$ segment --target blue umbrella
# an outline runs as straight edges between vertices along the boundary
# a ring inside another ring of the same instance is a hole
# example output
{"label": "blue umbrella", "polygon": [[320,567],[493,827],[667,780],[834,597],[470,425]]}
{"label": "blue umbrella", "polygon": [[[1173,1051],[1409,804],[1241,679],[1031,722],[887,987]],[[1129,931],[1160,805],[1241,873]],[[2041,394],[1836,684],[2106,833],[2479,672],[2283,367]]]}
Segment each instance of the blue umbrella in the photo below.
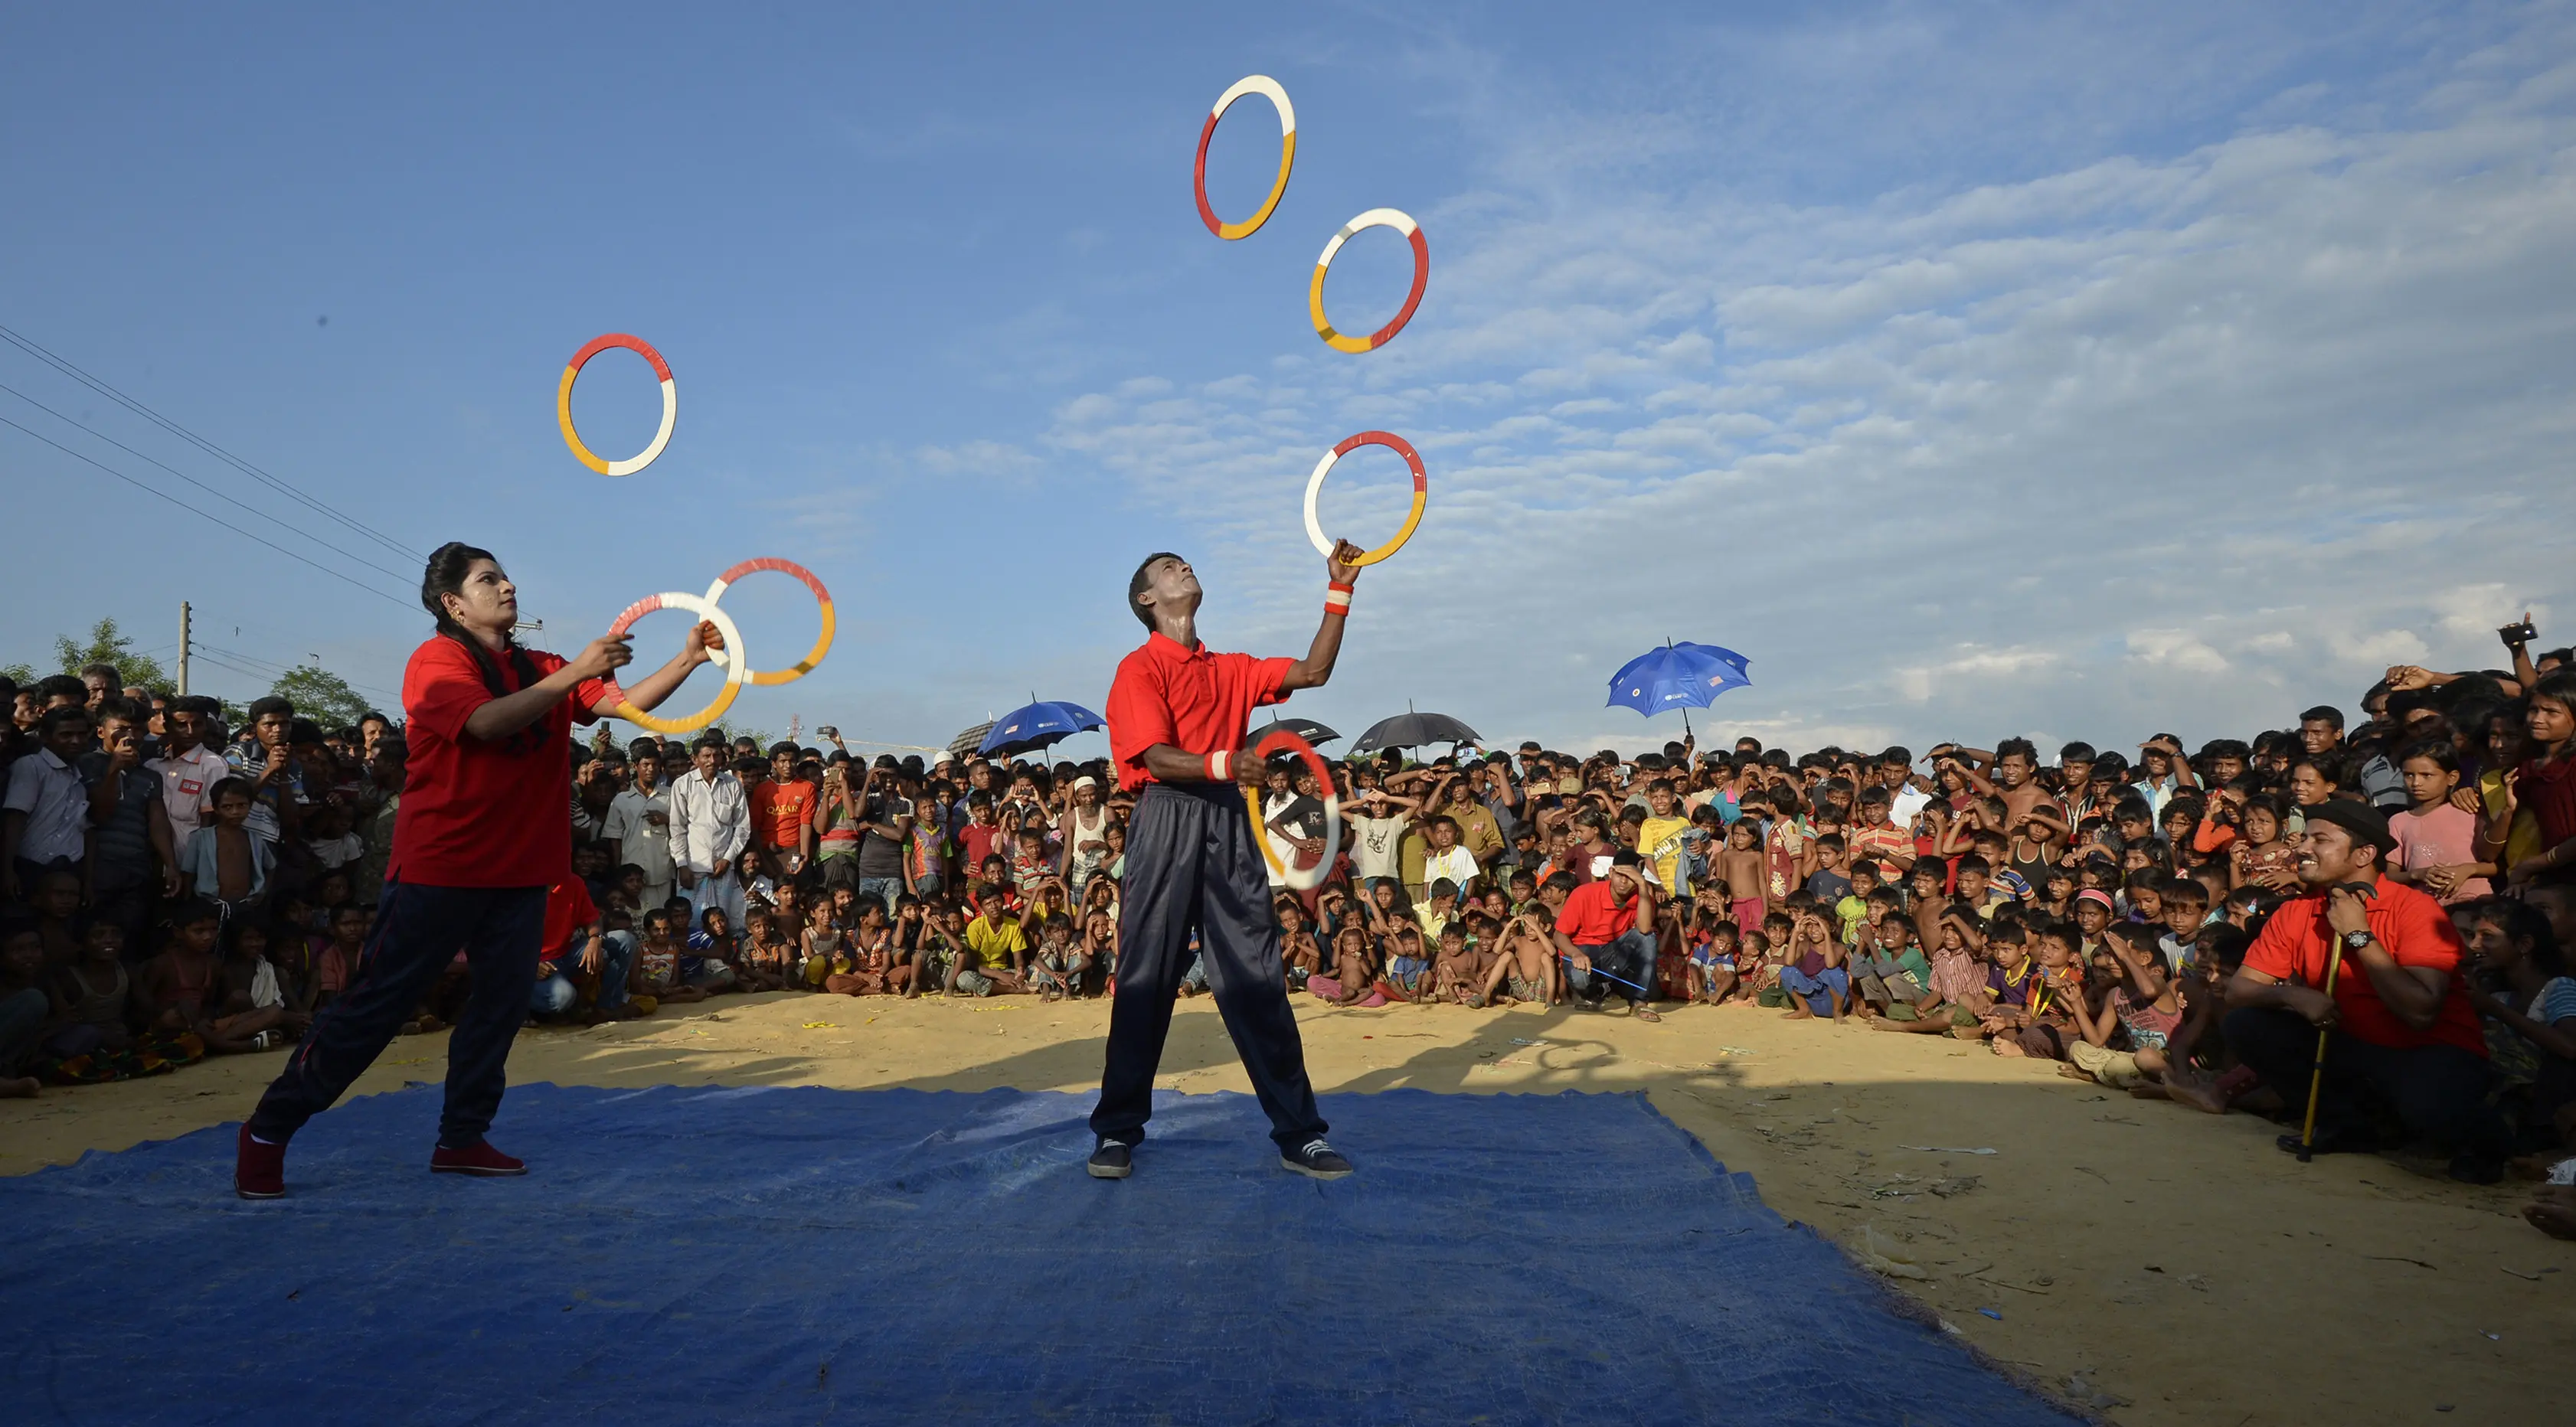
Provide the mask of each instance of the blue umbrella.
{"label": "blue umbrella", "polygon": [[1080,705],[1061,701],[1035,701],[995,720],[977,750],[978,754],[1011,757],[1048,746],[1081,732],[1103,728],[1102,716]]}
{"label": "blue umbrella", "polygon": [[1746,657],[1721,647],[1688,642],[1668,644],[1640,656],[1623,666],[1611,679],[1608,705],[1630,707],[1649,717],[1672,708],[1708,707],[1720,692],[1750,684]]}

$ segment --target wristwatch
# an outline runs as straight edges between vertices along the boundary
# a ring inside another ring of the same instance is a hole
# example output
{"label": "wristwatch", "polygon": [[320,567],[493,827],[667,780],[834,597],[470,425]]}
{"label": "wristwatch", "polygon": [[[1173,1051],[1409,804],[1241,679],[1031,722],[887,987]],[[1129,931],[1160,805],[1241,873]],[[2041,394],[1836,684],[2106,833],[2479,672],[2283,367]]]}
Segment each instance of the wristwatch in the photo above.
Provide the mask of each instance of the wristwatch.
{"label": "wristwatch", "polygon": [[2376,939],[2369,930],[2358,930],[2342,934],[2341,939],[2344,948],[2348,951],[2355,952],[2372,943]]}

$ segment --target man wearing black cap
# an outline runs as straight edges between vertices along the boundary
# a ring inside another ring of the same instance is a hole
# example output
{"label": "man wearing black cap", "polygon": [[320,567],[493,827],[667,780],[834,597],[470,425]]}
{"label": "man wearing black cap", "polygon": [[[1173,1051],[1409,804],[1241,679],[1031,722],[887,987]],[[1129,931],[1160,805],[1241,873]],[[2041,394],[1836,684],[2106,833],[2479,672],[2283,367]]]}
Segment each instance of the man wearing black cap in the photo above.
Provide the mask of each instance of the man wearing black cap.
{"label": "man wearing black cap", "polygon": [[[2309,892],[2278,910],[2258,934],[2228,989],[2224,1035],[2237,1056],[2294,1109],[2307,1101],[2320,1030],[2330,1030],[2314,1150],[2328,1152],[2377,1149],[2379,1111],[2393,1114],[2410,1136],[2431,1139],[2453,1153],[2450,1174],[2468,1182],[2491,1183],[2500,1178],[2508,1143],[2504,1124],[2484,1099],[2488,1070],[2481,1027],[2465,996],[2451,994],[2464,948],[2446,912],[2431,896],[2380,876],[2381,863],[2395,845],[2384,818],[2359,801],[2335,798],[2308,810],[2296,871]],[[2341,959],[2330,997],[2324,989],[2329,963]],[[2283,1149],[2299,1149],[2298,1134],[2281,1136]]]}

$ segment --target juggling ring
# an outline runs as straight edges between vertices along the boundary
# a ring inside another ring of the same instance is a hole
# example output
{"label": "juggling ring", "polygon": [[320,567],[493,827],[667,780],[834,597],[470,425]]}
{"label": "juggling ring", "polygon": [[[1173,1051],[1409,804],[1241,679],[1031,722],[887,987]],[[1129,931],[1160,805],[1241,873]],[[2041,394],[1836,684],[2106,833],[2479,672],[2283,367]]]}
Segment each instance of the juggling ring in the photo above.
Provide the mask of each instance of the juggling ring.
{"label": "juggling ring", "polygon": [[728,710],[745,681],[749,661],[738,630],[731,618],[711,599],[680,592],[665,592],[637,601],[618,616],[608,631],[610,638],[625,637],[633,624],[646,614],[667,609],[689,612],[715,624],[726,645],[716,656],[726,669],[726,679],[713,701],[701,712],[682,719],[663,719],[634,707],[621,687],[610,681],[607,696],[594,705],[595,710],[627,721],[656,734],[675,735],[693,732],[712,724]]}
{"label": "juggling ring", "polygon": [[[1283,87],[1268,76],[1255,74],[1238,81],[1219,97],[1204,124],[1194,163],[1194,194],[1199,212],[1206,227],[1220,239],[1235,240],[1247,237],[1264,225],[1283,196],[1293,164],[1296,143],[1294,110]],[[1265,200],[1250,218],[1240,223],[1223,223],[1213,210],[1205,185],[1209,145],[1226,110],[1239,99],[1255,92],[1274,103],[1282,127],[1282,151],[1276,178]]]}
{"label": "juggling ring", "polygon": [[772,556],[742,562],[721,573],[703,597],[710,605],[718,601],[732,582],[760,571],[776,571],[799,579],[817,599],[821,628],[816,642],[805,658],[786,670],[748,672],[743,679],[751,685],[772,686],[792,682],[814,669],[824,659],[835,637],[834,606],[826,588],[810,570],[793,562]]}
{"label": "juggling ring", "polygon": [[[1330,346],[1344,352],[1365,353],[1385,344],[1409,322],[1424,294],[1427,283],[1429,261],[1425,237],[1412,217],[1391,207],[1367,210],[1341,227],[1323,248],[1310,283],[1310,316],[1317,333]],[[1340,247],[1361,230],[1380,226],[1394,229],[1408,237],[1413,251],[1414,271],[1410,291],[1400,311],[1390,322],[1369,337],[1355,338],[1336,331],[1327,320],[1323,298],[1327,272]]]}
{"label": "juggling ring", "polygon": [[1302,892],[1320,886],[1333,869],[1341,848],[1340,804],[1330,768],[1307,740],[1284,728],[1269,733],[1248,755],[1265,761],[1272,749],[1283,746],[1306,762],[1316,776],[1322,791],[1327,842],[1322,856],[1313,869],[1300,870],[1284,865],[1270,845],[1267,825],[1261,813],[1260,796],[1256,789],[1244,788],[1244,797],[1264,859],[1288,888]]}
{"label": "juggling ring", "polygon": [[[665,450],[673,432],[676,416],[676,392],[672,372],[660,353],[639,338],[625,334],[610,334],[597,337],[578,351],[564,371],[559,384],[558,411],[562,434],[574,456],[584,465],[603,475],[621,477],[639,471],[653,462]],[[625,348],[645,357],[659,379],[663,408],[659,431],[640,456],[612,462],[595,456],[581,441],[573,421],[569,402],[579,373],[591,358],[610,348]]]}
{"label": "juggling ring", "polygon": [[1336,547],[1326,538],[1318,518],[1317,501],[1325,479],[1340,457],[1363,445],[1381,445],[1401,455],[1412,472],[1414,487],[1411,509],[1401,529],[1389,542],[1354,559],[1354,566],[1365,566],[1380,562],[1398,551],[1410,538],[1419,524],[1427,505],[1427,473],[1417,450],[1401,437],[1385,431],[1365,431],[1344,439],[1321,459],[1311,475],[1304,502],[1305,521],[1311,541],[1319,552],[1330,557]]}

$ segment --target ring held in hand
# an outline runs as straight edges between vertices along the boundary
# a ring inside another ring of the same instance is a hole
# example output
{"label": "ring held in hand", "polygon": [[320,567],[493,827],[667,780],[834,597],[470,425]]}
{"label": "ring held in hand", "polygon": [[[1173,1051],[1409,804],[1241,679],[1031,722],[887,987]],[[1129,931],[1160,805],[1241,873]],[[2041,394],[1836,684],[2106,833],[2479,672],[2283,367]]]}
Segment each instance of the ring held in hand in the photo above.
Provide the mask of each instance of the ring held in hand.
{"label": "ring held in hand", "polygon": [[[1427,240],[1413,219],[1397,209],[1381,208],[1365,211],[1341,227],[1325,246],[1315,268],[1310,286],[1310,315],[1316,331],[1329,346],[1345,352],[1364,353],[1383,345],[1404,328],[1415,312],[1427,286],[1428,265]],[[1324,287],[1329,268],[1340,248],[1360,230],[1381,226],[1397,230],[1409,239],[1413,252],[1414,270],[1411,289],[1400,311],[1390,322],[1369,337],[1356,338],[1338,332],[1329,324],[1324,307]]]}
{"label": "ring held in hand", "polygon": [[[584,465],[606,476],[624,476],[639,471],[653,462],[665,449],[673,432],[676,416],[676,391],[671,369],[660,354],[641,339],[624,333],[600,336],[579,350],[564,371],[559,385],[558,412],[562,434],[573,454]],[[574,424],[569,401],[579,373],[590,359],[610,348],[625,348],[645,357],[659,379],[663,411],[658,432],[642,454],[628,460],[608,461],[596,456],[582,443]]]}
{"label": "ring held in hand", "polygon": [[1316,866],[1305,870],[1284,865],[1270,845],[1266,823],[1261,812],[1260,795],[1257,789],[1245,788],[1244,795],[1255,831],[1255,840],[1269,866],[1282,877],[1284,886],[1297,891],[1312,890],[1330,875],[1341,849],[1340,804],[1331,769],[1307,740],[1288,730],[1279,728],[1268,735],[1251,752],[1253,757],[1266,759],[1271,752],[1284,749],[1302,759],[1317,776],[1324,806],[1325,848]]}
{"label": "ring held in hand", "polygon": [[1385,431],[1365,431],[1344,439],[1319,461],[1310,478],[1304,501],[1305,521],[1311,540],[1318,552],[1330,557],[1335,547],[1324,535],[1318,516],[1318,498],[1327,476],[1341,456],[1363,445],[1381,445],[1401,455],[1412,472],[1414,487],[1411,509],[1401,529],[1391,541],[1354,559],[1353,566],[1365,566],[1380,562],[1398,551],[1410,538],[1420,522],[1427,504],[1427,473],[1416,448],[1402,438]]}
{"label": "ring held in hand", "polygon": [[[1234,240],[1249,236],[1267,221],[1282,197],[1290,176],[1296,145],[1294,110],[1283,87],[1268,76],[1255,74],[1238,81],[1221,95],[1203,125],[1194,166],[1194,195],[1200,216],[1209,230],[1221,239]],[[1254,92],[1269,98],[1278,112],[1282,131],[1282,148],[1278,171],[1267,197],[1249,219],[1239,223],[1223,223],[1214,212],[1206,190],[1206,171],[1209,146],[1224,113],[1237,100]]]}
{"label": "ring held in hand", "polygon": [[605,696],[594,705],[595,711],[618,717],[656,734],[679,735],[699,730],[721,718],[741,691],[748,665],[747,654],[735,623],[713,600],[682,592],[668,592],[641,599],[616,617],[608,636],[622,639],[645,614],[667,609],[688,612],[715,624],[726,645],[713,655],[725,668],[726,678],[715,699],[697,714],[681,719],[663,719],[634,707],[622,689],[611,679]]}
{"label": "ring held in hand", "polygon": [[718,601],[734,581],[760,571],[774,571],[790,575],[803,583],[817,599],[821,628],[816,642],[807,655],[791,668],[775,671],[751,671],[744,676],[744,682],[767,687],[789,683],[804,676],[823,661],[834,639],[836,623],[833,603],[825,587],[809,569],[790,561],[774,557],[762,557],[737,564],[722,573],[703,596],[710,605]]}

